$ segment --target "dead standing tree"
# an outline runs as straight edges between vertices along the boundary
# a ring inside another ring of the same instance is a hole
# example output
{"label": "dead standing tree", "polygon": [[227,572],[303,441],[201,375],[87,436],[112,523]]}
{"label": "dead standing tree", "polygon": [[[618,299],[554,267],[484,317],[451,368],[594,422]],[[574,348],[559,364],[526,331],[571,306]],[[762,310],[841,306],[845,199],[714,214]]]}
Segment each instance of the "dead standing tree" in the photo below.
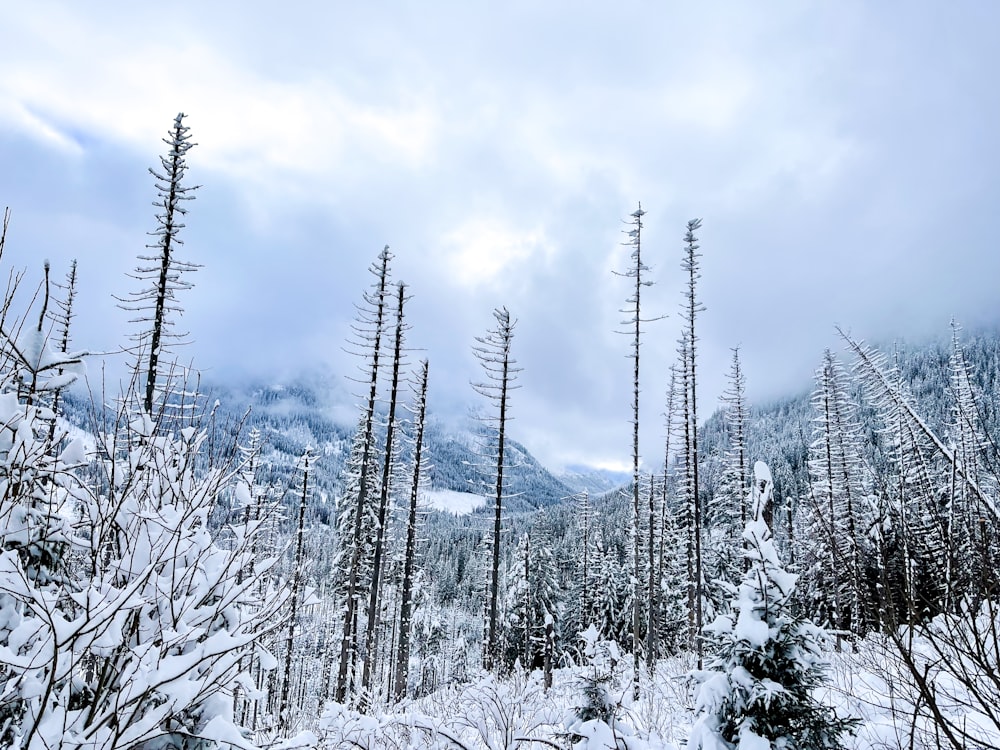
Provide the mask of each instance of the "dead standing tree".
{"label": "dead standing tree", "polygon": [[429,364],[425,359],[421,366],[419,393],[416,407],[417,415],[417,429],[414,446],[413,470],[406,528],[406,540],[399,621],[398,642],[392,695],[394,700],[399,701],[405,696],[408,678],[412,609],[412,595],[415,560],[417,511],[422,463],[423,440],[426,414],[428,374]]}
{"label": "dead standing tree", "polygon": [[[640,464],[639,441],[640,350],[642,324],[659,320],[663,317],[644,319],[641,315],[641,290],[653,284],[644,278],[650,269],[642,260],[641,245],[642,217],[645,213],[640,206],[631,215],[631,229],[626,232],[628,238],[624,245],[631,248],[629,270],[616,274],[630,279],[634,284],[632,293],[621,312],[630,316],[621,322],[629,328],[621,332],[632,336],[632,352],[629,356],[633,362],[632,447],[633,471],[632,494],[632,569],[631,580],[633,600],[632,625],[632,643],[634,675],[633,696],[638,700],[639,690],[638,680],[642,642],[641,634],[643,597],[641,590],[642,573],[641,536]],[[652,532],[650,528],[649,546],[653,545]]]}
{"label": "dead standing tree", "polygon": [[496,416],[487,417],[488,421],[495,430],[494,495],[494,521],[491,545],[491,560],[488,596],[488,626],[483,651],[483,666],[488,671],[495,667],[498,653],[498,612],[501,522],[504,493],[504,459],[509,394],[515,388],[514,381],[520,370],[511,354],[511,347],[516,319],[512,319],[507,309],[503,307],[493,311],[498,327],[489,331],[486,336],[476,338],[477,345],[472,348],[483,367],[485,376],[483,381],[471,384],[476,391],[490,400],[497,408]]}
{"label": "dead standing tree", "polygon": [[374,425],[380,366],[382,339],[386,324],[386,297],[391,255],[387,245],[369,271],[375,276],[374,291],[365,293],[363,304],[358,307],[358,318],[353,327],[358,353],[367,365],[363,370],[368,377],[367,384],[369,388],[362,418],[360,444],[356,444],[359,449],[357,486],[348,501],[351,505],[348,510],[349,528],[344,530],[349,537],[342,537],[343,553],[347,567],[339,662],[334,697],[337,702],[344,703],[347,698],[353,670],[357,667],[358,647],[356,627],[358,616],[362,569],[366,558],[364,534],[366,516],[369,512],[369,495],[374,491],[370,484],[371,472],[376,456]]}
{"label": "dead standing tree", "polygon": [[189,128],[183,124],[184,113],[179,112],[165,142],[169,148],[167,154],[160,157],[161,170],[149,169],[156,182],[158,198],[153,204],[158,210],[156,217],[158,228],[150,234],[157,240],[146,247],[156,254],[138,256],[139,263],[132,276],[144,286],[119,302],[122,309],[139,315],[130,322],[141,325],[141,331],[133,338],[138,374],[144,373],[143,408],[146,414],[152,414],[157,386],[162,386],[163,354],[184,341],[186,334],[173,331],[173,316],[182,314],[182,308],[175,302],[176,291],[191,288],[192,284],[182,279],[182,274],[195,270],[200,266],[176,258],[176,250],[183,242],[178,235],[184,224],[182,220],[187,211],[183,203],[194,199],[193,191],[199,186],[187,186],[182,183],[187,170],[186,153],[195,145],[190,139]]}

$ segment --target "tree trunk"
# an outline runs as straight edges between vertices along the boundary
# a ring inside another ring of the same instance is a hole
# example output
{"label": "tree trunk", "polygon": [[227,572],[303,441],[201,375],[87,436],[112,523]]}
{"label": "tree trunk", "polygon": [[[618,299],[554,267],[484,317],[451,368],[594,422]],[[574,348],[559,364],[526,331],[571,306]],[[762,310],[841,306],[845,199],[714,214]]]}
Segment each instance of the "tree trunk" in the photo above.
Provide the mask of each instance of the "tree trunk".
{"label": "tree trunk", "polygon": [[416,540],[416,519],[425,419],[428,376],[428,360],[423,360],[418,412],[417,430],[407,526],[407,533],[403,575],[396,661],[393,691],[393,699],[398,702],[405,696],[408,679],[412,602],[412,590]]}
{"label": "tree trunk", "polygon": [[370,699],[368,692],[371,686],[372,664],[377,650],[376,646],[380,584],[391,475],[394,445],[395,418],[403,337],[405,290],[405,284],[399,283],[397,288],[398,294],[390,397],[384,458],[377,519],[376,534],[367,616],[366,635],[365,641],[367,657],[364,662],[361,682],[363,709]]}

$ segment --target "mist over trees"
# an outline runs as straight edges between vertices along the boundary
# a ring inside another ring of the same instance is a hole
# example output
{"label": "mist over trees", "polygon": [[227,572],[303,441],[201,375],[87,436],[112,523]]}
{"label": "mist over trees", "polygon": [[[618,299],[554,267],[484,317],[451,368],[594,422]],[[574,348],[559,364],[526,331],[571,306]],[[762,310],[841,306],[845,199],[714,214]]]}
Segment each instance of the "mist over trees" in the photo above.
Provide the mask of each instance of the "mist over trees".
{"label": "mist over trees", "polygon": [[[821,351],[810,393],[771,404],[750,404],[739,348],[734,349],[721,407],[705,421],[698,397],[699,220],[690,220],[676,248],[642,246],[643,209],[630,214],[625,271],[630,403],[632,477],[622,486],[602,493],[547,472],[516,439],[516,320],[504,306],[493,311],[494,329],[467,343],[483,372],[468,388],[481,419],[461,429],[435,422],[427,391],[433,363],[408,361],[410,287],[393,279],[390,248],[375,254],[352,328],[354,424],[346,429],[329,415],[329,380],[238,390],[221,383],[210,396],[195,373],[177,362],[179,292],[198,293],[184,275],[198,266],[176,256],[194,187],[187,182],[188,128],[178,114],[154,176],[155,225],[122,304],[136,330],[121,347],[133,364],[123,383],[83,383],[88,353],[72,351],[73,301],[89,270],[74,263],[58,285],[46,263],[35,287],[25,271],[10,271],[0,315],[0,746],[16,748],[493,747],[660,748],[690,740],[692,747],[839,747],[891,724],[895,746],[1000,747],[997,574],[1000,557],[1000,416],[995,395],[1000,376],[1000,335],[965,333],[954,321],[945,344],[881,351],[842,332],[843,352]],[[659,315],[641,309],[640,293],[679,258],[684,282],[675,364],[668,373],[640,371],[640,346],[663,346],[664,337],[640,336]],[[864,705],[828,663],[883,681],[886,694]],[[665,422],[663,455],[642,461],[638,424],[649,417]],[[473,511],[455,514],[436,507],[456,497],[473,498]],[[840,699],[816,698],[839,678]],[[650,708],[669,702],[669,719]]]}

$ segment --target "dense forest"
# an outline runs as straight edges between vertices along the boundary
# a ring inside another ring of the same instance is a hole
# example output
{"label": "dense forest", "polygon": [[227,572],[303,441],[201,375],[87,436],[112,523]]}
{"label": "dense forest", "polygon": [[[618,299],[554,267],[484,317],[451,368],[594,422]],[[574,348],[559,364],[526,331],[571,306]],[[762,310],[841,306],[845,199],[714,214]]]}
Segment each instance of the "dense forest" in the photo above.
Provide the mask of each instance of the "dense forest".
{"label": "dense forest", "polygon": [[[640,403],[644,289],[649,283],[642,247],[643,210],[632,213],[626,238],[632,264],[621,272],[624,322],[634,386],[632,476],[612,489],[599,473],[554,476],[508,433],[509,406],[518,399],[517,318],[504,307],[494,311],[495,327],[469,343],[483,368],[468,392],[478,418],[460,425],[438,422],[426,396],[434,365],[407,350],[409,287],[392,277],[392,252],[378,252],[360,289],[349,349],[357,356],[351,395],[331,378],[248,386],[203,383],[173,356],[187,335],[175,328],[195,263],[178,258],[182,220],[195,194],[184,178],[191,135],[179,114],[156,170],[156,229],[119,303],[134,320],[131,378],[98,394],[80,387],[81,354],[72,346],[76,266],[58,283],[46,264],[39,281],[10,269],[0,324],[0,746],[21,748],[368,747],[537,748],[784,747],[999,747],[1000,741],[997,588],[1000,417],[994,396],[1000,371],[1000,336],[990,330],[967,335],[956,321],[940,341],[875,348],[842,333],[843,352],[825,351],[800,395],[770,404],[748,404],[739,350],[734,349],[726,394],[707,420],[699,416],[699,220],[690,221],[677,259],[687,282],[681,305],[684,327],[665,403]],[[661,461],[639,463],[638,426],[647,414],[667,416]],[[477,496],[471,513],[452,513],[433,502],[445,492]],[[341,419],[346,401],[357,404],[351,424]]]}

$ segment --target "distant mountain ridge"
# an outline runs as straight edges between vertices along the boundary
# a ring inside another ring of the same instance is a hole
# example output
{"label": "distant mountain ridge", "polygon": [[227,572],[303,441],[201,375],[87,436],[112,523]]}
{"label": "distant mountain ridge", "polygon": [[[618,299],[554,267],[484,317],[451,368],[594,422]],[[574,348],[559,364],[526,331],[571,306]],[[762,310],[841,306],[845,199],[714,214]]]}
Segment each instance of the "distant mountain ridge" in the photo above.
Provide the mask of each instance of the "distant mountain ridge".
{"label": "distant mountain ridge", "polygon": [[[273,466],[291,468],[307,447],[311,447],[318,459],[315,465],[320,485],[336,493],[359,415],[356,401],[341,377],[301,377],[284,383],[212,384],[205,390],[231,418],[250,410],[246,427],[259,429],[263,441],[265,462]],[[445,422],[430,413],[425,431],[424,473],[430,489],[483,494],[485,507],[491,505],[493,476],[489,460],[480,455],[483,437],[480,424],[473,419],[457,424]],[[508,438],[505,475],[505,506],[509,512],[525,512],[555,504],[577,491],[540,464],[521,443]],[[411,451],[412,429],[407,421],[402,425],[401,456],[406,461]],[[408,421],[410,414],[400,410]]]}
{"label": "distant mountain ridge", "polygon": [[632,479],[632,475],[628,472],[597,468],[580,465],[570,465],[556,476],[561,482],[576,492],[586,492],[596,495],[603,494],[628,484]]}
{"label": "distant mountain ridge", "polygon": [[[253,427],[260,431],[265,471],[262,481],[282,490],[296,486],[296,463],[308,446],[315,454],[313,485],[317,504],[335,503],[341,489],[341,477],[359,415],[356,397],[350,393],[350,383],[340,376],[312,374],[277,382],[261,380],[203,385],[206,404],[220,403],[215,421],[225,429],[243,422],[243,441]],[[809,401],[813,383],[806,382],[797,394],[763,404],[750,404],[747,443],[750,460],[763,460],[771,464],[779,496],[800,495],[808,488],[805,448],[811,438],[813,416]],[[630,473],[573,464],[557,474],[542,466],[520,442],[509,440],[505,506],[507,513],[523,513],[560,504],[584,490],[594,497],[630,484]],[[472,418],[459,422],[442,420],[430,413],[425,438],[424,474],[430,489],[483,495],[483,508],[492,507],[492,469],[479,453],[480,425]],[[903,375],[929,424],[940,432],[947,412],[949,387],[947,370],[950,340],[943,336],[923,342],[901,345],[897,357]],[[1000,399],[993,397],[1000,389],[1000,336],[995,329],[962,333],[960,337],[979,392],[981,415],[991,434],[1000,442]],[[727,442],[722,412],[718,411],[705,421],[699,431],[706,487],[711,487]],[[68,420],[85,431],[91,430],[92,407],[87,396],[69,393],[64,404]],[[838,353],[839,358],[849,367],[852,357]],[[408,426],[402,427],[404,436],[412,432]]]}

